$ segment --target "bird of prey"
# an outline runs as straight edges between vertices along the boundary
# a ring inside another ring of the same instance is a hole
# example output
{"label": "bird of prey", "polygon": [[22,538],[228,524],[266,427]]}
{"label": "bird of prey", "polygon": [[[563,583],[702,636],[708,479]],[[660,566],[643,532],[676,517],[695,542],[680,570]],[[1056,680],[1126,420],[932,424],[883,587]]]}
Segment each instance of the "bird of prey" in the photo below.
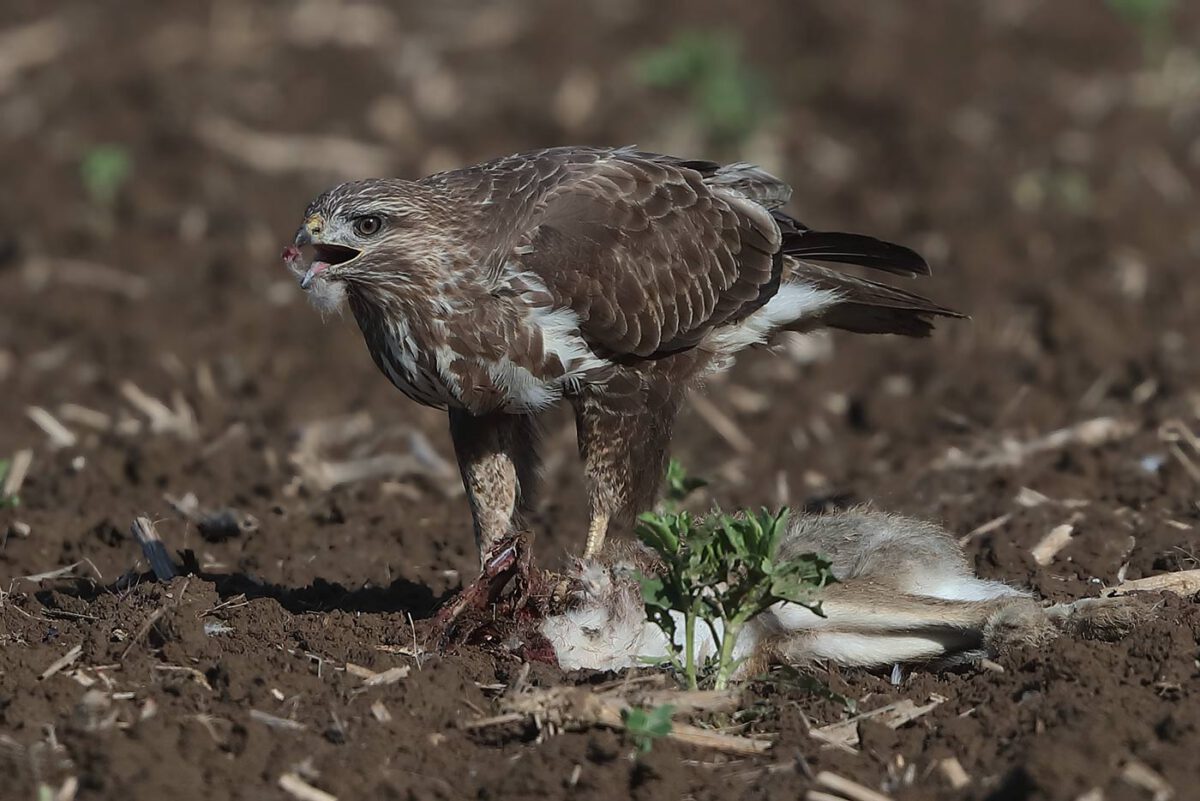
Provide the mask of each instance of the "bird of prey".
{"label": "bird of prey", "polygon": [[562,398],[573,405],[591,505],[585,555],[598,554],[610,525],[627,524],[653,504],[665,466],[672,428],[686,391],[707,374],[726,368],[740,349],[765,343],[778,331],[806,331],[825,326],[859,332],[926,336],[934,316],[962,316],[916,295],[813,262],[855,264],[902,276],[929,274],[925,260],[910,249],[866,236],[812,230],[780,210],[792,194],[788,185],[754,165],[684,159],[626,148],[562,147],[518,154],[416,180],[380,179],[339,184],[313,200],[285,260],[320,308],[348,302],[376,365],[395,386],[416,402],[448,410],[450,431],[472,513],[481,558],[516,526],[529,506],[536,467],[536,416]]}

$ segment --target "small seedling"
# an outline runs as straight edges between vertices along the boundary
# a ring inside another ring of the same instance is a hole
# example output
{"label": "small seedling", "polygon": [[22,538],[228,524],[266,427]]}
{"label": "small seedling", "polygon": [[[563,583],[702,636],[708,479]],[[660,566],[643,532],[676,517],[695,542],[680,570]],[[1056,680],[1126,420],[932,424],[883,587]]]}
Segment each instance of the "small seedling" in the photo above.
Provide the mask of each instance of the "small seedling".
{"label": "small seedling", "polygon": [[672,716],[675,709],[670,705],[662,705],[648,710],[640,708],[630,708],[623,710],[621,714],[623,723],[627,732],[640,752],[647,753],[652,749],[654,741],[669,734],[672,729]]}
{"label": "small seedling", "polygon": [[693,116],[712,146],[717,148],[737,146],[749,137],[764,120],[770,108],[769,93],[766,80],[744,62],[739,41],[725,32],[691,31],[682,33],[662,47],[643,54],[635,64],[637,77],[645,86],[685,92]]}
{"label": "small seedling", "polygon": [[80,165],[81,179],[90,198],[96,205],[111,206],[132,173],[132,158],[124,147],[117,145],[99,145],[90,149],[85,155]]}
{"label": "small seedling", "polygon": [[1172,29],[1171,14],[1175,6],[1175,0],[1105,0],[1107,6],[1139,31],[1142,42],[1144,59],[1149,62],[1159,59],[1164,53],[1169,42]]}
{"label": "small seedling", "polygon": [[666,475],[666,489],[664,495],[667,508],[674,511],[691,493],[707,485],[707,481],[701,478],[688,475],[685,469],[679,461],[673,458],[669,462]]}
{"label": "small seedling", "polygon": [[[663,567],[656,576],[639,575],[648,619],[662,630],[671,646],[670,663],[683,674],[690,690],[699,688],[702,667],[697,662],[696,634],[698,622],[708,626],[716,651],[715,664],[704,670],[706,680],[711,674],[715,689],[725,689],[739,662],[734,656],[738,636],[751,619],[781,600],[799,604],[821,615],[819,603],[812,600],[813,591],[833,581],[829,561],[814,553],[783,560],[777,558],[778,546],[786,529],[787,509],[774,512],[766,510],[736,515],[717,513],[698,520],[686,512],[641,515],[637,535],[661,560]],[[680,621],[683,627],[682,644],[678,638]]]}
{"label": "small seedling", "polygon": [[[0,495],[0,508],[10,507],[15,508],[20,505],[20,497],[16,495],[8,496]],[[0,486],[3,485],[11,468],[11,461],[6,459],[0,459]]]}

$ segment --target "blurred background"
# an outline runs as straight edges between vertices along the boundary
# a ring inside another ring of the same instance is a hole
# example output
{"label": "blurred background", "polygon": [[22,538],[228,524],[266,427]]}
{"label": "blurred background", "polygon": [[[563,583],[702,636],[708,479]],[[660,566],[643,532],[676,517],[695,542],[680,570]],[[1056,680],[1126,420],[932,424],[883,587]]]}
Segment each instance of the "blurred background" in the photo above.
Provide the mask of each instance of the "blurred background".
{"label": "blurred background", "polygon": [[[1023,477],[949,473],[944,467],[1098,417],[1130,425],[1099,437],[1126,442],[1118,459],[1088,452],[1077,465],[1041,464],[1054,488],[1074,497],[1100,482],[1124,504],[1179,494],[1170,515],[1189,513],[1196,480],[1158,433],[1164,420],[1196,421],[1200,299],[1196,180],[1200,165],[1200,15],[1195,5],[1154,0],[922,0],[855,2],[365,2],[7,2],[0,42],[0,268],[0,453],[35,450],[23,515],[52,530],[0,554],[15,569],[76,553],[119,565],[128,554],[94,533],[187,492],[273,520],[297,497],[310,504],[277,529],[212,547],[211,560],[262,566],[262,550],[289,552],[315,516],[340,521],[349,563],[324,570],[343,579],[383,579],[368,553],[380,521],[386,548],[418,538],[466,570],[471,547],[441,414],[409,403],[378,376],[350,318],[319,320],[277,259],[309,198],[338,181],[372,175],[418,176],[524,149],[560,144],[630,145],[692,157],[753,160],[793,183],[793,212],[812,226],[866,232],[917,247],[933,265],[934,277],[914,288],[974,318],[941,324],[931,342],[833,335],[786,342],[778,355],[751,354],[692,404],[675,450],[723,502],[824,505],[868,500],[937,516],[968,529],[1004,513]],[[543,527],[582,526],[583,507],[566,416],[551,428]],[[300,463],[297,440],[317,422],[364,413],[371,422],[331,435],[355,472],[322,478]],[[278,563],[273,578],[305,582],[321,569]],[[424,548],[395,554],[400,563],[432,558]]]}

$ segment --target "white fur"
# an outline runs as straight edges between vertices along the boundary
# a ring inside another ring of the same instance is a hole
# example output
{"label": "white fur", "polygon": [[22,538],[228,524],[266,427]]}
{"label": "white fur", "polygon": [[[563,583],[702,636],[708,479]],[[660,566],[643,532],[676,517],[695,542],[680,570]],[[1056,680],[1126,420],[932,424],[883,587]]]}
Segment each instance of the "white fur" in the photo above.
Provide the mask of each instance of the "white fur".
{"label": "white fur", "polygon": [[911,593],[919,595],[924,595],[947,600],[974,601],[983,601],[1006,597],[1023,596],[1028,594],[1001,582],[975,578],[971,576],[948,576],[926,583],[917,583]]}
{"label": "white fur", "polygon": [[824,632],[805,640],[804,645],[805,654],[808,659],[830,660],[842,665],[869,667],[909,661],[925,661],[944,656],[953,644],[947,640],[958,640],[952,633],[946,636],[911,634],[880,634],[837,632]]}
{"label": "white fur", "polygon": [[841,296],[833,291],[820,289],[801,283],[785,283],[771,300],[744,320],[736,325],[717,328],[702,341],[701,347],[718,354],[731,354],[751,345],[764,343],[771,334],[785,326],[824,310],[836,303]]}
{"label": "white fur", "polygon": [[305,292],[311,304],[323,315],[339,312],[346,298],[345,284],[341,281],[327,279],[320,275],[316,275]]}

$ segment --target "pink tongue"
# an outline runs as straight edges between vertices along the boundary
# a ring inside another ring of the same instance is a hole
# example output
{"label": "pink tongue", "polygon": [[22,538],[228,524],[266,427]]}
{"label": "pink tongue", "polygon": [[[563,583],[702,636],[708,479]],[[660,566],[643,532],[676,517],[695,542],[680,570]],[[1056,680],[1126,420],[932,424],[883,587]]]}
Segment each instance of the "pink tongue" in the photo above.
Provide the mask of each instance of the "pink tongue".
{"label": "pink tongue", "polygon": [[322,261],[316,261],[311,264],[301,280],[300,284],[302,289],[308,289],[315,278],[327,269],[331,265]]}

